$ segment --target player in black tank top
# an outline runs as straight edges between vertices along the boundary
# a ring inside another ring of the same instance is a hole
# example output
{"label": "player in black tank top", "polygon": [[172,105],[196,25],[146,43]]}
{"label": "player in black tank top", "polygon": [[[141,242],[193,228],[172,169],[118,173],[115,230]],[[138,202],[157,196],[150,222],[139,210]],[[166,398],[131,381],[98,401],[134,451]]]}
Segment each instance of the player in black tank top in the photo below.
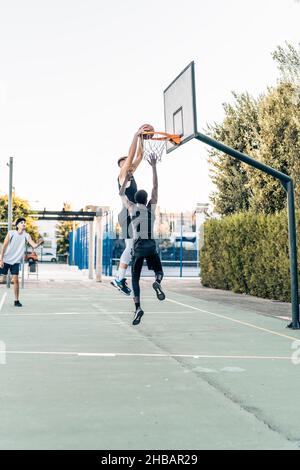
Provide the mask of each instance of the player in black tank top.
{"label": "player in black tank top", "polygon": [[[125,194],[128,199],[132,202],[134,203],[135,202],[134,197],[138,189],[137,188],[137,184],[133,175],[132,175],[129,181],[130,185],[126,187]],[[118,177],[118,186],[120,192],[121,186],[121,185]]]}
{"label": "player in black tank top", "polygon": [[163,278],[163,271],[161,261],[156,249],[156,245],[153,232],[153,228],[155,219],[155,212],[157,203],[158,187],[158,183],[156,167],[157,158],[154,154],[148,159],[149,163],[152,167],[153,173],[153,187],[150,201],[147,203],[148,196],[145,190],[136,191],[134,204],[126,196],[126,186],[131,176],[129,171],[120,191],[120,195],[124,204],[128,209],[132,220],[133,236],[134,241],[133,246],[132,271],[132,283],[134,295],[135,309],[135,313],[133,321],[133,325],[139,324],[144,313],[140,304],[140,287],[139,283],[144,259],[146,260],[148,269],[155,271],[155,280],[153,287],[159,300],[165,300],[165,295],[161,287],[161,282]]}
{"label": "player in black tank top", "polygon": [[[130,229],[129,229],[131,220],[124,205],[119,215],[119,221],[122,232],[122,236],[125,240],[125,249],[122,254],[119,265],[118,272],[115,279],[110,283],[119,289],[124,295],[130,295],[131,291],[127,285],[125,275],[126,277],[126,270],[130,262],[131,258],[132,239],[130,239]],[[121,185],[122,185],[129,169],[133,174],[141,162],[143,157],[143,149],[140,137],[143,133],[153,130],[153,126],[146,124],[141,126],[135,134],[130,147],[128,155],[123,157],[119,158],[118,163],[120,170],[118,178],[119,190]],[[137,190],[137,185],[133,175],[129,186],[126,190],[129,200],[134,201],[134,195]]]}

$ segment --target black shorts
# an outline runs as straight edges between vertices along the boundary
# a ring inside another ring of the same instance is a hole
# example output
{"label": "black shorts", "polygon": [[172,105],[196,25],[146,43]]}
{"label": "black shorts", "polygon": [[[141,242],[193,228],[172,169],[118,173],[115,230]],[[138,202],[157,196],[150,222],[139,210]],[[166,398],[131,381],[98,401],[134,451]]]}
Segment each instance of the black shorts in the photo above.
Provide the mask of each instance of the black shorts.
{"label": "black shorts", "polygon": [[133,257],[137,259],[137,258],[142,257],[150,257],[157,254],[156,242],[152,239],[138,239],[134,241],[133,248]]}
{"label": "black shorts", "polygon": [[4,264],[3,268],[0,268],[0,275],[7,275],[8,273],[9,270],[11,274],[12,275],[19,275],[20,263],[16,263],[12,265],[5,263]]}

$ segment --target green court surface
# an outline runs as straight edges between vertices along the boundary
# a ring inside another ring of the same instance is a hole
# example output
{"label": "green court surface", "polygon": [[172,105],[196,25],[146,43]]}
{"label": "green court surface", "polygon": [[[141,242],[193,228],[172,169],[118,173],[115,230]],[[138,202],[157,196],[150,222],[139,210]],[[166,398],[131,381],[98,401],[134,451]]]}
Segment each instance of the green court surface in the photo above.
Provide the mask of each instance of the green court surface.
{"label": "green court surface", "polygon": [[166,289],[167,301],[158,302],[149,280],[142,281],[142,303],[145,313],[140,326],[131,326],[133,307],[132,299],[122,295],[105,280],[102,284],[86,281],[53,282],[28,285],[20,297],[24,306],[21,310],[13,307],[13,292],[1,285],[0,300],[8,292],[0,313],[0,340],[6,347],[6,365],[3,351],[0,366],[0,449],[298,449],[300,445],[300,413],[299,409],[300,367],[292,362],[292,354],[299,360],[300,344],[292,346],[296,340],[300,340],[300,332],[285,329],[286,321],[235,305],[207,300],[176,292],[176,285],[180,286],[180,280],[170,281],[174,289]]}

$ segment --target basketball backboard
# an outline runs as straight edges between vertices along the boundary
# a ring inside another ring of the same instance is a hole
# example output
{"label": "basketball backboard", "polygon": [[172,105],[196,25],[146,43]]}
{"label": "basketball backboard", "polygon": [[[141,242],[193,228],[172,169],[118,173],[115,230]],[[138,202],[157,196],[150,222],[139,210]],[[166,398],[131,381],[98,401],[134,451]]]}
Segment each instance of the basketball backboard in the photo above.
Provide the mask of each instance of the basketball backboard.
{"label": "basketball backboard", "polygon": [[[181,137],[181,141],[180,146],[197,135],[196,95],[195,94],[195,81],[194,62],[191,62],[175,79],[166,89],[164,93],[165,130],[168,134],[179,134]],[[179,146],[171,142],[166,142],[166,150],[168,154]]]}

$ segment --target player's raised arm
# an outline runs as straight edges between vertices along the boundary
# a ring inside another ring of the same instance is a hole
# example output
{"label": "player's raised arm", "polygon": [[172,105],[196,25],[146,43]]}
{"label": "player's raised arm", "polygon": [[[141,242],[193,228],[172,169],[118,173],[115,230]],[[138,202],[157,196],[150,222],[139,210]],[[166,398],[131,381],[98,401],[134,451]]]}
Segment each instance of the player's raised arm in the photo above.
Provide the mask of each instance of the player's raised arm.
{"label": "player's raised arm", "polygon": [[151,205],[156,204],[157,204],[158,198],[158,185],[157,166],[157,155],[153,153],[148,157],[148,161],[151,167],[152,167],[153,175],[153,184],[151,196],[151,200],[149,202]]}
{"label": "player's raised arm", "polygon": [[138,131],[134,135],[129,151],[128,156],[124,162],[121,168],[119,176],[119,180],[120,184],[122,184],[126,175],[127,171],[132,170],[130,171],[134,172],[140,163],[142,159],[142,145],[140,141],[137,158],[135,159],[139,138],[144,132],[150,132],[153,128],[150,124],[145,124],[138,129]]}
{"label": "player's raised arm", "polygon": [[142,135],[139,136],[139,137],[137,149],[137,153],[135,158],[132,164],[131,168],[133,173],[134,173],[140,164],[142,160],[143,156],[143,144]]}

